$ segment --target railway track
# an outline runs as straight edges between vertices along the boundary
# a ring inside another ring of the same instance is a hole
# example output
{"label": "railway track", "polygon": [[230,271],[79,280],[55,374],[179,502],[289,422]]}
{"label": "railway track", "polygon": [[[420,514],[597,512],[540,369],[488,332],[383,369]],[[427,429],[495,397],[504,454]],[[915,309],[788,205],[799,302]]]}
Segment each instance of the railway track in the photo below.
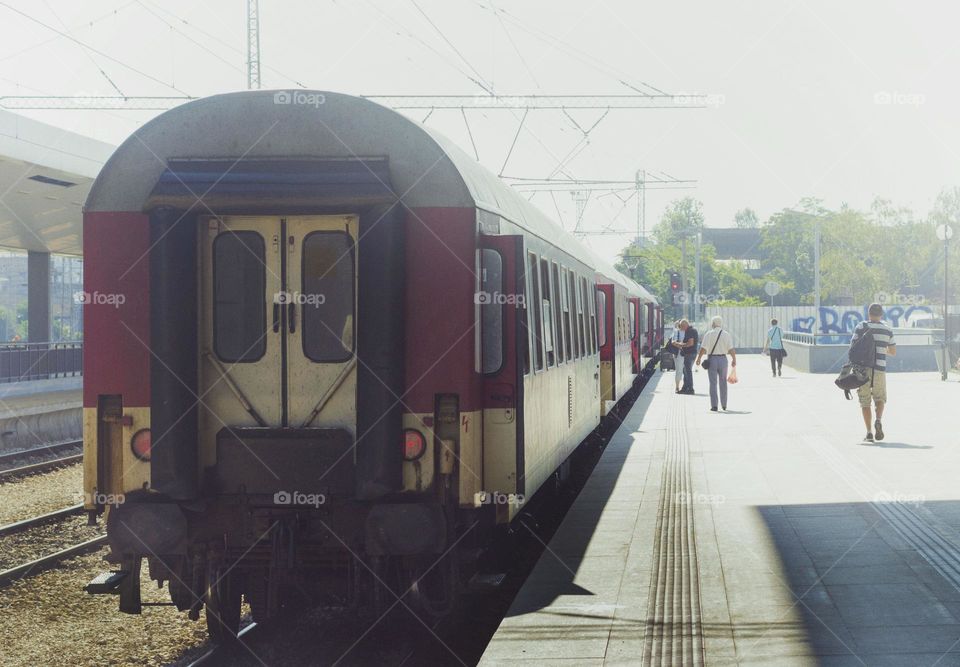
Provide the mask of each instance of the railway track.
{"label": "railway track", "polygon": [[82,445],[82,441],[72,441],[22,451],[0,454],[0,480],[44,472],[66,465],[70,465],[82,461],[82,454],[73,454],[39,462],[15,465],[19,462],[39,456],[60,453],[74,449]]}
{"label": "railway track", "polygon": [[107,536],[101,536],[79,543],[53,553],[12,568],[0,572],[0,588],[20,579],[35,575],[56,565],[61,561],[71,557],[95,551],[102,547],[107,541]]}
{"label": "railway track", "polygon": [[[77,543],[49,554],[14,567],[0,571],[0,587],[25,577],[31,576],[50,568],[66,558],[94,551],[106,543],[106,536],[99,536],[94,538]],[[3,526],[0,526],[0,539],[46,524],[58,521],[82,514],[83,510],[83,504],[77,504],[58,510]]]}
{"label": "railway track", "polygon": [[[199,667],[202,665],[214,665],[219,663],[222,658],[226,658],[231,652],[235,652],[239,646],[229,644],[215,644],[204,653],[196,659],[188,664],[187,667]],[[237,635],[237,640],[242,640],[255,630],[259,626],[254,622],[240,629]]]}
{"label": "railway track", "polygon": [[2,537],[28,529],[45,523],[80,514],[83,512],[83,504],[77,504],[62,509],[53,511],[45,514],[15,522],[4,526],[0,526],[0,537]]}

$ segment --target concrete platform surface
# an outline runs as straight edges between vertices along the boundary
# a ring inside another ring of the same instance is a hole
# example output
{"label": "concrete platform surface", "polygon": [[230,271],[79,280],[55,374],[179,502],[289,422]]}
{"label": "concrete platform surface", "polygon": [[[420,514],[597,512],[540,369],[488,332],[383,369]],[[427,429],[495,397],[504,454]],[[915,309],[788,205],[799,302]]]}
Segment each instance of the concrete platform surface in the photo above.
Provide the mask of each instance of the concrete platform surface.
{"label": "concrete platform surface", "polygon": [[847,402],[828,375],[806,375],[785,367],[783,378],[772,378],[766,357],[741,355],[738,384],[730,386],[729,412],[710,413],[705,371],[695,374],[696,397],[675,395],[672,372],[655,375],[616,435],[489,644],[480,665],[602,665],[960,665],[960,381],[941,382],[937,373],[890,374],[884,440],[868,445],[857,399]]}

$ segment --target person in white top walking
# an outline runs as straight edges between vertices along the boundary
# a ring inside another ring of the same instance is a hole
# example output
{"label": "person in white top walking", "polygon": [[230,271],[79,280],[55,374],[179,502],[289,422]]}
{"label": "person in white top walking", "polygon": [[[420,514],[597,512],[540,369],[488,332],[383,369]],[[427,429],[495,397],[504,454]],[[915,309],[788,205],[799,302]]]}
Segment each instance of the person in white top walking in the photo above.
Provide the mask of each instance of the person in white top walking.
{"label": "person in white top walking", "polygon": [[679,358],[680,348],[683,338],[683,332],[679,327],[680,322],[679,320],[674,323],[674,332],[669,343],[669,352],[677,357],[675,361],[675,378],[676,392],[680,391],[683,378],[683,366],[682,362]]}
{"label": "person in white top walking", "polygon": [[711,319],[711,330],[704,335],[698,355],[695,363],[700,364],[703,357],[707,355],[707,367],[709,379],[711,411],[718,411],[718,388],[719,390],[719,402],[723,410],[727,411],[727,402],[728,392],[727,377],[728,365],[727,354],[731,357],[730,366],[736,368],[736,354],[731,333],[722,329],[722,319],[719,315]]}

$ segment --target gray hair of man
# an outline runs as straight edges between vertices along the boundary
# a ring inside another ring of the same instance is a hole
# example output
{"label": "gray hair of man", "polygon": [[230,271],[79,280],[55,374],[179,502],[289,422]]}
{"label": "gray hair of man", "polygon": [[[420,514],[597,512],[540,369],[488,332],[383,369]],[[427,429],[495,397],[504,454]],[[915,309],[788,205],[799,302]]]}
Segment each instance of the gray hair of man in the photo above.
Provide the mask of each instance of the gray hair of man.
{"label": "gray hair of man", "polygon": [[721,316],[714,316],[711,320],[711,326],[714,328],[721,328],[723,324]]}

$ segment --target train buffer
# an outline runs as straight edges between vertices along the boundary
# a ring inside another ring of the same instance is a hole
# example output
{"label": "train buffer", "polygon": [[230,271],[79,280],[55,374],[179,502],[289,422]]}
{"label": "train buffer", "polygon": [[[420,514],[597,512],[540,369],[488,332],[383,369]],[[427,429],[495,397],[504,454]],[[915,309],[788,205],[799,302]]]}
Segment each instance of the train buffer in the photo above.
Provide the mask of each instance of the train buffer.
{"label": "train buffer", "polygon": [[867,443],[858,402],[845,400],[828,375],[785,370],[782,378],[772,378],[766,358],[741,354],[738,384],[730,387],[729,412],[710,412],[705,371],[695,374],[696,396],[675,395],[673,373],[657,373],[609,444],[585,486],[539,560],[486,649],[480,664],[663,665],[960,665],[960,489],[954,418],[960,395],[960,382],[941,383],[937,372],[889,373],[884,441]]}

